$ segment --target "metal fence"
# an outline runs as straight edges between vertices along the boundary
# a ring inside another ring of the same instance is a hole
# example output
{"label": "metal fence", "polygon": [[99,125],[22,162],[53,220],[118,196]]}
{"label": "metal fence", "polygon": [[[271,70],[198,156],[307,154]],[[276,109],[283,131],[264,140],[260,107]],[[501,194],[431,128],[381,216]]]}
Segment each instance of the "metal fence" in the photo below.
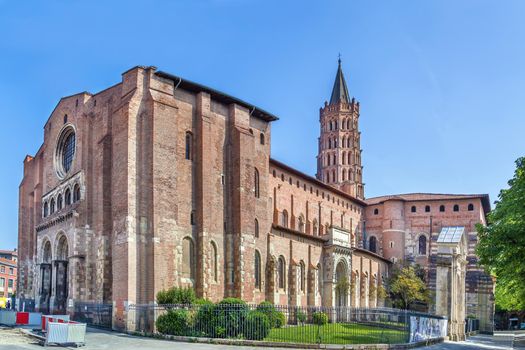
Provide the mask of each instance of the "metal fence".
{"label": "metal fence", "polygon": [[469,334],[473,332],[479,331],[479,326],[480,324],[479,319],[467,318],[465,321],[465,334]]}
{"label": "metal fence", "polygon": [[71,316],[72,320],[88,324],[89,326],[105,328],[112,328],[112,312],[113,308],[112,304],[104,304],[88,302],[74,302],[74,310]]}
{"label": "metal fence", "polygon": [[[387,344],[410,343],[414,336],[411,332],[411,320],[424,318],[443,320],[438,316],[405,310],[386,308],[316,307],[302,307],[270,305],[204,304],[202,305],[129,305],[128,310],[128,317],[135,321],[136,331],[148,333],[159,333],[176,336],[262,340],[272,342],[316,344]],[[412,333],[415,328],[412,324]]]}

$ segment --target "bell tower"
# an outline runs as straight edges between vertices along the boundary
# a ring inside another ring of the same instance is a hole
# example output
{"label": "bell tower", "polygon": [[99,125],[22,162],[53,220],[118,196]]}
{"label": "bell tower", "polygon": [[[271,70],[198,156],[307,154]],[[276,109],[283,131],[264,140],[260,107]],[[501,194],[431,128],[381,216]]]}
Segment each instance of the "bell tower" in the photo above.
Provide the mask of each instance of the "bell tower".
{"label": "bell tower", "polygon": [[362,181],[362,173],[359,123],[359,102],[350,97],[342,69],[340,57],[336,76],[331,95],[330,102],[325,102],[320,111],[320,136],[318,141],[317,172],[316,176],[318,180],[341,190],[359,199],[364,199],[364,185]]}

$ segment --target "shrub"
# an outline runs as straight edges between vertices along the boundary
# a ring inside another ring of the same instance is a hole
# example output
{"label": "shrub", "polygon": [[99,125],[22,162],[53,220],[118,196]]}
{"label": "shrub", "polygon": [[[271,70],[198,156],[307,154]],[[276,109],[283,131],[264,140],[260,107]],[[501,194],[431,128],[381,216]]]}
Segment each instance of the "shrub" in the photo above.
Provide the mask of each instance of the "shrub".
{"label": "shrub", "polygon": [[236,298],[227,298],[216,304],[213,310],[213,324],[215,325],[213,333],[213,337],[238,337],[242,332],[242,328],[248,312],[248,307],[246,303],[240,299]]}
{"label": "shrub", "polygon": [[156,323],[157,329],[159,333],[170,335],[176,335],[178,336],[187,335],[188,329],[188,312],[185,310],[178,309],[180,310],[170,310],[165,314],[158,317]]}
{"label": "shrub", "polygon": [[328,316],[326,313],[322,312],[314,312],[312,316],[313,323],[317,325],[324,325],[328,323]]}
{"label": "shrub", "polygon": [[268,317],[270,324],[271,328],[279,328],[285,325],[286,321],[285,315],[281,312],[278,311],[272,303],[267,301],[262,301],[257,307],[257,311],[264,313]]}
{"label": "shrub", "polygon": [[193,289],[189,287],[184,288],[178,287],[173,287],[167,290],[157,292],[157,303],[162,305],[167,304],[192,304],[196,299],[195,293]]}
{"label": "shrub", "polygon": [[306,321],[307,317],[307,316],[304,312],[300,311],[297,311],[297,318],[298,322],[303,323]]}
{"label": "shrub", "polygon": [[243,334],[246,339],[253,340],[262,340],[268,336],[271,328],[269,319],[268,319],[267,315],[260,311],[254,310],[249,312],[245,320],[243,330]]}
{"label": "shrub", "polygon": [[199,305],[195,316],[195,329],[198,336],[206,336],[215,337],[215,311],[214,313],[215,304],[209,300],[203,299],[197,299],[195,303],[197,305]]}

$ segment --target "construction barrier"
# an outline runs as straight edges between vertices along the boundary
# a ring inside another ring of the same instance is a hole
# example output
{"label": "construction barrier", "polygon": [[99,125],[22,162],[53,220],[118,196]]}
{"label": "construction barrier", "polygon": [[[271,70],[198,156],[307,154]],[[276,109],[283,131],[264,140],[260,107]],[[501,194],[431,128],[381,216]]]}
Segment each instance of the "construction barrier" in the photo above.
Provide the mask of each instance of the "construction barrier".
{"label": "construction barrier", "polygon": [[44,345],[46,346],[50,344],[66,345],[69,344],[79,346],[85,345],[86,324],[72,321],[62,323],[56,322],[48,322],[46,336]]}
{"label": "construction barrier", "polygon": [[41,319],[41,324],[42,330],[44,333],[47,329],[47,323],[50,322],[56,322],[60,323],[69,322],[71,316],[67,315],[43,315]]}
{"label": "construction barrier", "polygon": [[41,326],[41,313],[29,312],[20,312],[8,310],[0,310],[0,324],[11,326]]}

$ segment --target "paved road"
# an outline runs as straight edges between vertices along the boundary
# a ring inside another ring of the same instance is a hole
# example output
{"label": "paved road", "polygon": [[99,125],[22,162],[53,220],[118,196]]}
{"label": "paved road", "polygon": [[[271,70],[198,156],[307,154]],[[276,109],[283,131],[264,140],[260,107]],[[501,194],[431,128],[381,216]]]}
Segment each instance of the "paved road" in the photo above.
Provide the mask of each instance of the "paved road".
{"label": "paved road", "polygon": [[[86,347],[80,349],[91,350],[127,350],[138,349],[142,350],[157,349],[161,350],[168,349],[172,350],[176,349],[193,350],[237,350],[254,349],[251,347],[233,346],[174,342],[147,338],[137,337],[119,333],[90,329],[86,336]],[[464,342],[447,342],[427,347],[427,349],[438,350],[463,350],[486,349],[503,350],[512,349],[508,343],[495,341],[492,336],[477,335]],[[0,329],[0,350],[27,350],[44,349],[31,338],[27,338],[16,330],[10,331]],[[285,349],[269,348],[275,350],[283,350]]]}

